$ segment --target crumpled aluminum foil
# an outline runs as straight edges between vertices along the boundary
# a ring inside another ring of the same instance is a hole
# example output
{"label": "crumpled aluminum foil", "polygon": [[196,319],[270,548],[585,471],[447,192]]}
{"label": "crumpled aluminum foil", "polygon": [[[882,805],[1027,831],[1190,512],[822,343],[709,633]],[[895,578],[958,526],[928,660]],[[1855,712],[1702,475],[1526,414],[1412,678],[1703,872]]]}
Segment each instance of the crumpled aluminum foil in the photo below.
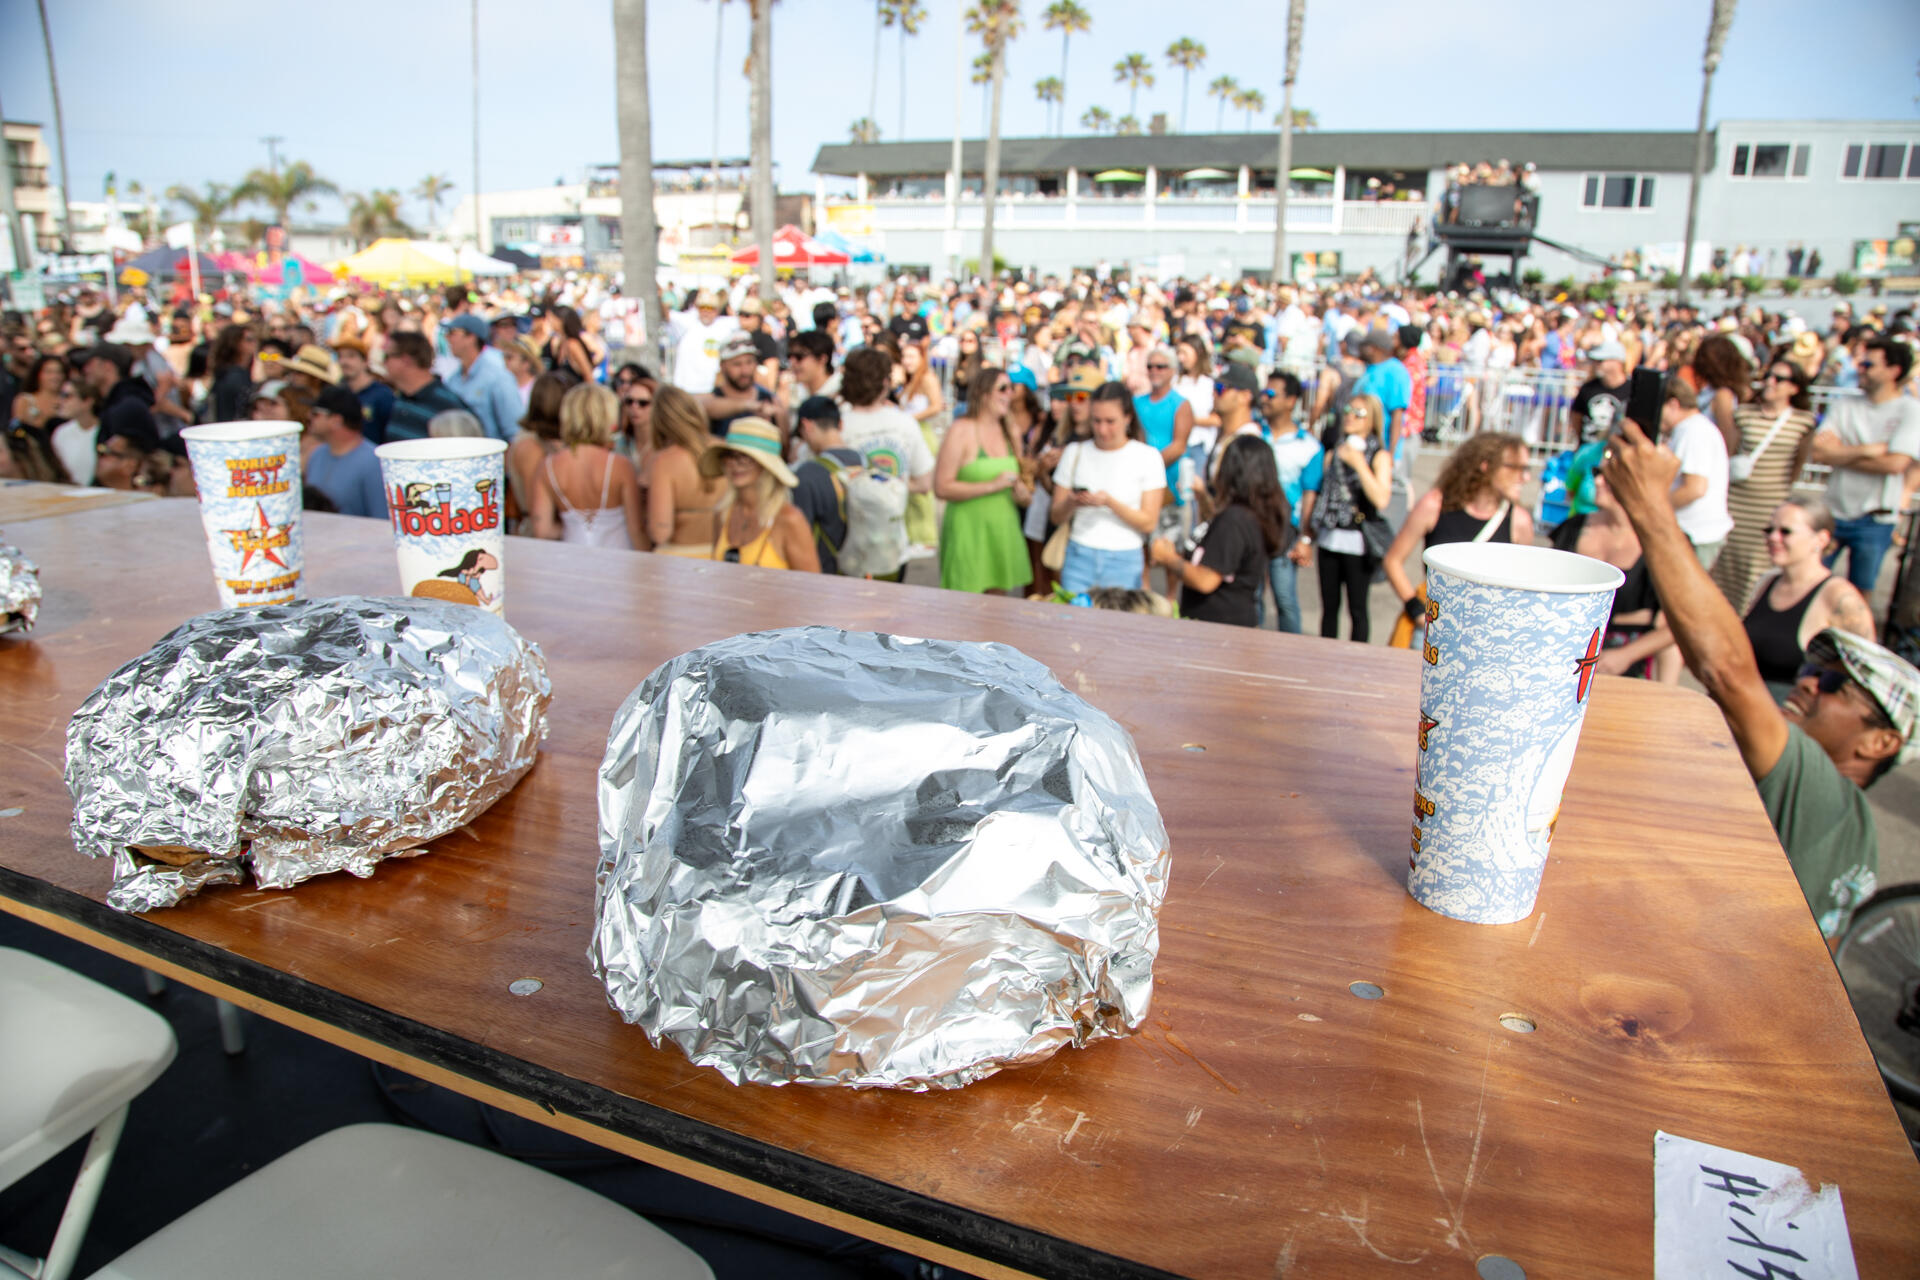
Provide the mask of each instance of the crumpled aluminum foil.
{"label": "crumpled aluminum foil", "polygon": [[14,631],[29,632],[34,625],[42,595],[37,566],[17,547],[0,542],[0,634]]}
{"label": "crumpled aluminum foil", "polygon": [[340,869],[365,878],[386,857],[420,853],[422,845],[471,821],[512,788],[530,767],[546,733],[550,686],[543,655],[503,620],[484,609],[422,598],[342,597],[209,613],[189,620],[107,679],[77,710],[68,725],[66,779],[74,804],[73,839],[82,854],[113,857],[115,878],[107,902],[125,912],[169,906],[208,884],[239,883],[248,868],[260,887],[283,888]]}
{"label": "crumpled aluminum foil", "polygon": [[598,780],[601,856],[591,961],[621,1016],[737,1082],[951,1089],[1087,1041],[1135,1031],[1147,1014],[1169,863],[1166,835],[1129,735],[1114,721],[1064,689],[1045,667],[1006,645],[936,641],[812,627],[739,635],[681,655],[654,671],[618,711]]}

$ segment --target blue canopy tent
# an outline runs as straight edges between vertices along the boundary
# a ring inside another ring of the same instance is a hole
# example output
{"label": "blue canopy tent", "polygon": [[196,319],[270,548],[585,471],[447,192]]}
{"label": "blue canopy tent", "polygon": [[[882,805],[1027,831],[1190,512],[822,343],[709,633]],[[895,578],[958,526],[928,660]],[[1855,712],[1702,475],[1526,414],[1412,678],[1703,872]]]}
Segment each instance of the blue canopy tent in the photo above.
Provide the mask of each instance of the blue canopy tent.
{"label": "blue canopy tent", "polygon": [[812,237],[821,244],[848,255],[850,263],[873,263],[881,260],[872,250],[861,243],[851,240],[833,229],[824,229]]}
{"label": "blue canopy tent", "polygon": [[[170,280],[188,275],[187,251],[161,246],[120,264],[119,271],[124,272],[130,269],[138,269],[154,280]],[[205,253],[200,253],[198,266],[201,279],[219,281],[224,279],[225,273],[217,262]]]}

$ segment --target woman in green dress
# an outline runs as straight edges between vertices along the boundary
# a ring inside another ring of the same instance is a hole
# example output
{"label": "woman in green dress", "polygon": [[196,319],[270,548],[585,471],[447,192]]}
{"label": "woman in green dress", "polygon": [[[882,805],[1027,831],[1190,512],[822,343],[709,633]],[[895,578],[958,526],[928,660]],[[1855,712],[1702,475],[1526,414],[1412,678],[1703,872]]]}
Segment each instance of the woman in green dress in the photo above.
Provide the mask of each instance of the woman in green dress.
{"label": "woman in green dress", "polygon": [[1031,489],[1022,476],[1018,441],[1009,421],[1013,385],[1004,370],[988,366],[977,373],[968,395],[969,415],[954,422],[942,443],[937,458],[934,493],[947,504],[939,542],[941,586],[952,589],[1003,595],[1030,583],[1032,572],[1018,510],[1032,499]]}

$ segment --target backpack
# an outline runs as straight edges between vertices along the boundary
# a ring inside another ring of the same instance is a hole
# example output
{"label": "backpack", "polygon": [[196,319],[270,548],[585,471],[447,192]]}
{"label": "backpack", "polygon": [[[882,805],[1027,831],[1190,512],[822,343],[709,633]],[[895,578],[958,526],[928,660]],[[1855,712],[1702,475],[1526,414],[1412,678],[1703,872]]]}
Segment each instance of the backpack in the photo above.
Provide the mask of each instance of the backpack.
{"label": "backpack", "polygon": [[904,520],[910,486],[899,477],[864,466],[851,466],[823,453],[816,458],[833,482],[846,533],[840,546],[832,548],[837,558],[839,573],[844,576],[868,577],[895,573],[905,562],[908,544]]}

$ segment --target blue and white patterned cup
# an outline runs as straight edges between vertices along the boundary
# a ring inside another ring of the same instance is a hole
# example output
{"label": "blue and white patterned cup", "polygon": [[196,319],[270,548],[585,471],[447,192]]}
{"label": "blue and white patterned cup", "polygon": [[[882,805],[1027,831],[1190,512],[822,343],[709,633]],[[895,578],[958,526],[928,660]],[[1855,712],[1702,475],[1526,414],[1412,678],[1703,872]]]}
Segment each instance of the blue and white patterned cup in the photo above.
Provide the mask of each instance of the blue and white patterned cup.
{"label": "blue and white patterned cup", "polygon": [[1615,590],[1624,580],[1618,568],[1595,559],[1542,548],[1486,543],[1457,543],[1430,548],[1425,554],[1429,603],[1424,645],[1409,893],[1439,914],[1476,923],[1512,923],[1531,915],[1595,675]]}
{"label": "blue and white patterned cup", "polygon": [[404,593],[481,606],[499,615],[504,613],[504,441],[464,437],[415,439],[384,444],[377,448]]}
{"label": "blue and white patterned cup", "polygon": [[223,608],[287,604],[299,597],[303,558],[300,423],[285,421],[212,423],[181,430],[194,478],[215,578]]}

